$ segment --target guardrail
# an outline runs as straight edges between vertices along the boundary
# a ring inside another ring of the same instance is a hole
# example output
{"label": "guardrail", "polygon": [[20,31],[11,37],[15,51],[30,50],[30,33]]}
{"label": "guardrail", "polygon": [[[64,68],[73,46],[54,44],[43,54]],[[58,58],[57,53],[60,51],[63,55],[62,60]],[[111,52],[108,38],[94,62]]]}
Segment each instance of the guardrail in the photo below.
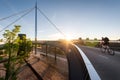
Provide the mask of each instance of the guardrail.
{"label": "guardrail", "polygon": [[47,56],[50,54],[52,54],[54,57],[56,62],[58,54],[62,54],[61,55],[65,54],[65,50],[59,46],[48,44],[38,44],[41,45],[41,52],[44,52],[46,57]]}
{"label": "guardrail", "polygon": [[73,46],[75,46],[78,50],[83,59],[84,62],[86,67],[91,80],[101,80],[101,79],[98,74],[89,60],[85,54],[78,46],[73,44]]}

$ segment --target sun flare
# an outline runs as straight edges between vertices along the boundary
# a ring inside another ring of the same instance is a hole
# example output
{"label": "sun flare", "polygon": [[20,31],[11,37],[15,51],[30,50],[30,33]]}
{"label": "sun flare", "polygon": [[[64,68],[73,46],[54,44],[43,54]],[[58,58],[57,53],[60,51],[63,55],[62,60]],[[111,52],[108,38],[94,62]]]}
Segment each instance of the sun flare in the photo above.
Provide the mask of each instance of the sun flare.
{"label": "sun flare", "polygon": [[68,41],[71,41],[73,39],[72,35],[66,35],[66,38],[64,38]]}
{"label": "sun flare", "polygon": [[67,42],[68,41],[71,41],[73,39],[70,37],[66,37]]}

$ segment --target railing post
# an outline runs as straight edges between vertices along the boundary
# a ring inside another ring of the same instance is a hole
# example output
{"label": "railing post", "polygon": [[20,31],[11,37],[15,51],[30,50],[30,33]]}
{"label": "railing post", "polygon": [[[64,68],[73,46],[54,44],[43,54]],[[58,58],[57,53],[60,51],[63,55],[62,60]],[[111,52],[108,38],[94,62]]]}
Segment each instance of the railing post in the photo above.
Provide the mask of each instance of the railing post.
{"label": "railing post", "polygon": [[43,53],[43,43],[41,46],[41,50]]}
{"label": "railing post", "polygon": [[46,57],[48,53],[47,50],[47,43],[46,45]]}
{"label": "railing post", "polygon": [[55,62],[56,60],[56,46],[55,48]]}

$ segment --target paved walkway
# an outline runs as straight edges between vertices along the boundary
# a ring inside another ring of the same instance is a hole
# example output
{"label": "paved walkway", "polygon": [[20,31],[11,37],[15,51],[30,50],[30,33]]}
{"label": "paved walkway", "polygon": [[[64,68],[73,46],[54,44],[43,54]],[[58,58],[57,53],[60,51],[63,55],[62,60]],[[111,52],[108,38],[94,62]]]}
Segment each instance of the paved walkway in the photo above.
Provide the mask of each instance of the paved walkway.
{"label": "paved walkway", "polygon": [[[33,65],[31,66],[42,76],[43,80],[68,80],[68,67],[67,63],[68,65],[66,58],[57,57],[57,59],[55,62],[54,56],[49,54],[48,54],[47,58],[44,54],[45,53],[39,52],[38,51],[36,55],[33,53],[32,53],[30,58],[29,59],[29,63]],[[38,80],[31,70],[30,69],[29,67],[25,66],[24,66],[18,76],[18,80]]]}

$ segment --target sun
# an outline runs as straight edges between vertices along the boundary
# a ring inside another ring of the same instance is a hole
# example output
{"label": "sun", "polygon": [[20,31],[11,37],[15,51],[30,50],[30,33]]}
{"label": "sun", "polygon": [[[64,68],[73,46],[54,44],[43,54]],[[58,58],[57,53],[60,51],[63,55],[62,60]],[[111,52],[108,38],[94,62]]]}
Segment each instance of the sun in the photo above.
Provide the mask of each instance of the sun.
{"label": "sun", "polygon": [[71,35],[67,35],[65,39],[70,42],[73,38]]}
{"label": "sun", "polygon": [[68,41],[69,41],[73,40],[69,37],[66,37],[67,42]]}

